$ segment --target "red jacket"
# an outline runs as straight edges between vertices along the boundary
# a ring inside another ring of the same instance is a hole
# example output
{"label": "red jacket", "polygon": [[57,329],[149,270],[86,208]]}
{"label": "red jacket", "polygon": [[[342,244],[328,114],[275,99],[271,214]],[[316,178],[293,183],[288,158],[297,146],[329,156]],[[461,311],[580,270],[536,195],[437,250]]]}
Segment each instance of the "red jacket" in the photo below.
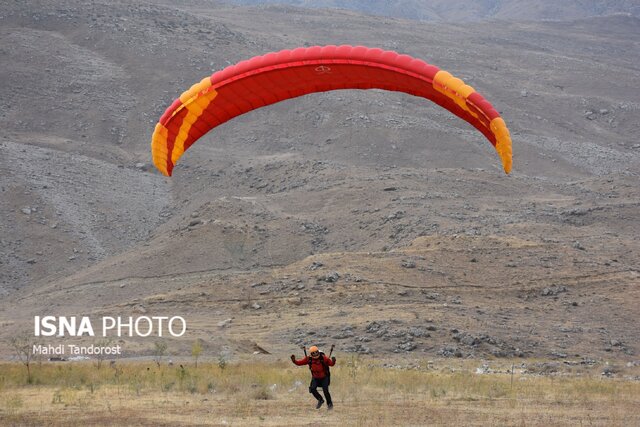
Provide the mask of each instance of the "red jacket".
{"label": "red jacket", "polygon": [[[312,377],[317,379],[321,379],[325,377],[325,372],[324,367],[319,357],[316,359],[311,358],[311,369]],[[302,359],[292,361],[299,366],[308,365],[310,357],[307,356]],[[329,366],[334,366],[335,362],[331,359],[325,355],[323,355],[324,359],[324,363]]]}

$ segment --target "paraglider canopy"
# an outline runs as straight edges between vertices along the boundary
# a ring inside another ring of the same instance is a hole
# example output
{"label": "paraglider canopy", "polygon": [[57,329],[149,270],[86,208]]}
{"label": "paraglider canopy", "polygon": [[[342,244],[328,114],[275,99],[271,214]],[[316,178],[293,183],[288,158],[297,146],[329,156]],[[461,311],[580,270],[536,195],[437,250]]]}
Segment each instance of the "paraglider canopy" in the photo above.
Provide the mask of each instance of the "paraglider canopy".
{"label": "paraglider canopy", "polygon": [[469,123],[481,132],[497,150],[506,174],[511,171],[512,159],[511,137],[505,123],[493,106],[471,87],[447,72],[413,57],[375,48],[330,45],[296,49],[270,53],[237,63],[217,72],[195,84],[172,103],[157,123],[152,139],[152,153],[154,164],[163,174],[170,176],[176,162],[191,145],[213,128],[235,117],[255,109],[284,100],[316,92],[344,89],[381,89],[406,93],[431,100]]}

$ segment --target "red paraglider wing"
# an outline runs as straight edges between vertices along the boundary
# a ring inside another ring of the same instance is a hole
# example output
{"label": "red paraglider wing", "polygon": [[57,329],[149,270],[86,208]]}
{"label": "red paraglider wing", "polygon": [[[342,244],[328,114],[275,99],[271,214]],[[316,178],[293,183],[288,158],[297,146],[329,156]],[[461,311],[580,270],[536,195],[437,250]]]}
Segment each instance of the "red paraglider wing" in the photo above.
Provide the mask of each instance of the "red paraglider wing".
{"label": "red paraglider wing", "polygon": [[393,52],[359,46],[315,46],[271,53],[253,58],[228,67],[204,79],[184,93],[167,109],[156,126],[152,141],[152,152],[154,163],[163,174],[170,176],[177,160],[191,145],[211,129],[241,114],[277,102],[311,93],[342,89],[381,89],[403,92],[428,99],[457,115],[478,129],[495,147],[501,157],[505,173],[511,171],[511,140],[506,125],[496,110],[479,94],[461,80],[421,60]]}

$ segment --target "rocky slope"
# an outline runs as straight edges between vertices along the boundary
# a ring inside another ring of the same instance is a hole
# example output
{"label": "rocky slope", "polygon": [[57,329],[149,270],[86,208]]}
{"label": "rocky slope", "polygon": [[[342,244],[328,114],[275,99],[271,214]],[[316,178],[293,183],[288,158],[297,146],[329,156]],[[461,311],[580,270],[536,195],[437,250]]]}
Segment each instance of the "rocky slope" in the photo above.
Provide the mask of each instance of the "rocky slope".
{"label": "rocky slope", "polygon": [[[541,357],[577,354],[586,357],[634,357],[638,340],[634,299],[638,281],[638,193],[640,104],[637,47],[640,42],[639,19],[627,15],[570,22],[435,24],[359,15],[354,12],[283,7],[250,8],[207,3],[67,2],[9,2],[0,12],[0,125],[4,131],[0,141],[0,288],[4,337],[31,326],[32,316],[50,311],[60,314],[184,313],[195,328],[189,338],[204,337],[212,350],[252,351],[255,341],[275,352],[309,339],[340,343],[343,350],[379,353],[406,351],[432,355],[521,355]],[[462,77],[501,110],[513,134],[515,154],[514,174],[504,177],[492,147],[468,125],[420,99],[378,91],[340,91],[291,100],[237,118],[208,135],[186,154],[169,180],[149,166],[149,141],[155,122],[170,102],[195,81],[231,63],[270,51],[304,45],[343,43],[376,46],[412,54]],[[132,355],[145,351],[144,342],[130,343]]]}
{"label": "rocky slope", "polygon": [[640,16],[640,3],[636,0],[617,1],[573,0],[558,2],[547,0],[533,2],[521,0],[485,0],[479,1],[457,0],[362,0],[356,1],[328,0],[225,0],[229,3],[252,5],[286,4],[306,8],[327,8],[348,9],[367,14],[430,21],[448,21],[453,22],[480,21],[490,19],[527,21],[549,20],[564,21],[621,13]]}

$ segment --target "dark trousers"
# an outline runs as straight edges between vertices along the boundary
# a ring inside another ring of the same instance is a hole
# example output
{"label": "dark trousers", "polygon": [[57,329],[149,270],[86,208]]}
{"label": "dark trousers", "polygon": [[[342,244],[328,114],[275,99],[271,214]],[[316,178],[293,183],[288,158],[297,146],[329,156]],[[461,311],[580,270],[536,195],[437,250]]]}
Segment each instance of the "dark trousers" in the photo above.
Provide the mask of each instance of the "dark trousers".
{"label": "dark trousers", "polygon": [[319,401],[323,400],[321,395],[318,393],[317,388],[322,386],[323,393],[325,397],[326,402],[330,407],[332,405],[332,401],[330,393],[329,394],[330,377],[326,376],[321,379],[312,378],[309,389],[309,392]]}

